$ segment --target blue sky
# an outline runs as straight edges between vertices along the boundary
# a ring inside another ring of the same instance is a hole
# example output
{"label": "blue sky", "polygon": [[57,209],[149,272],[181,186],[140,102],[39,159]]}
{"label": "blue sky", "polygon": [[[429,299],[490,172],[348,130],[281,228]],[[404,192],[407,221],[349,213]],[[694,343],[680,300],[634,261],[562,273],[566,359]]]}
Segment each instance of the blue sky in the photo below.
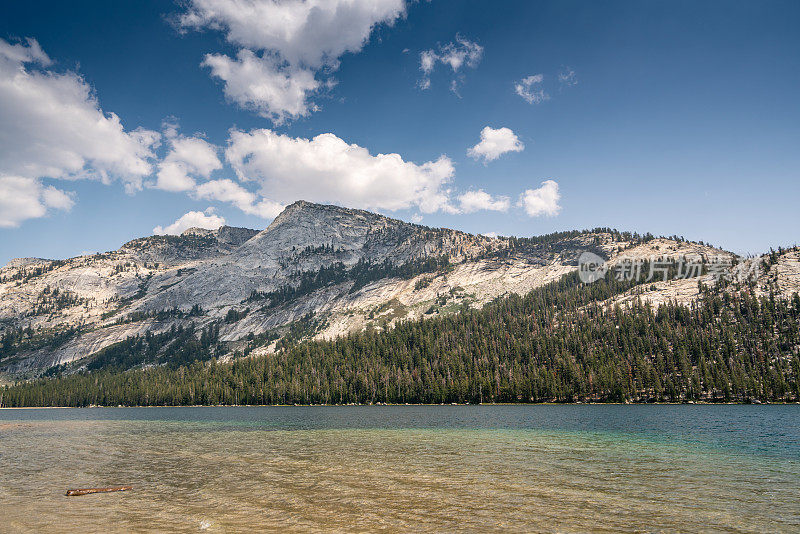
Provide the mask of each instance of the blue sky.
{"label": "blue sky", "polygon": [[[526,236],[567,229],[603,226],[703,240],[743,254],[800,242],[800,35],[798,2],[403,2],[350,0],[350,12],[336,11],[337,1],[320,4],[252,2],[255,15],[234,12],[230,0],[196,0],[189,2],[27,2],[6,6],[0,24],[0,251],[0,263],[22,256],[64,257],[116,248],[126,240],[160,231],[178,231],[192,222],[265,228],[282,205],[300,198],[370,209],[398,218],[479,233]],[[422,70],[425,53],[435,65],[428,75]],[[530,99],[515,90],[527,78]],[[489,126],[488,141],[480,145],[482,131]]]}

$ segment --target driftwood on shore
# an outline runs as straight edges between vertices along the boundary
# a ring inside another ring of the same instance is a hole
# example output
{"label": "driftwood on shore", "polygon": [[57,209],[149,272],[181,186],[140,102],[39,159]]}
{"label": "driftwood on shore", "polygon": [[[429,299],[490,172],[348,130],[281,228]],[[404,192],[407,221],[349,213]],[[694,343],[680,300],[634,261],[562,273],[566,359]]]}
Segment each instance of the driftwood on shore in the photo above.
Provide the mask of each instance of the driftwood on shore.
{"label": "driftwood on shore", "polygon": [[112,487],[91,488],[79,489],[71,489],[66,492],[65,496],[78,496],[96,493],[112,492],[132,490],[132,486],[114,486]]}

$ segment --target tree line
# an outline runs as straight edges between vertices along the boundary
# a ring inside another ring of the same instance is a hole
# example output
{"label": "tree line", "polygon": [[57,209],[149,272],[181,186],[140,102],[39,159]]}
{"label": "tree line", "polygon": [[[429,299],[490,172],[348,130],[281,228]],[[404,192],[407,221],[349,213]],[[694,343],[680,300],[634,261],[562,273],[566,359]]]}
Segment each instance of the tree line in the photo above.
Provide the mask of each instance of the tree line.
{"label": "tree line", "polygon": [[498,299],[479,310],[467,310],[450,316],[403,322],[388,331],[355,333],[330,341],[308,341],[283,345],[276,353],[221,363],[214,357],[218,350],[218,332],[205,330],[198,340],[196,333],[181,332],[182,343],[167,343],[168,335],[143,344],[166,345],[177,353],[156,359],[172,364],[127,370],[110,355],[98,369],[17,384],[2,390],[5,406],[170,405],[219,404],[277,404],[546,402],[605,401],[625,402],[748,401],[797,401],[800,397],[800,297],[781,299],[772,294],[758,297],[751,286],[722,290],[701,285],[702,297],[691,305],[667,304],[654,308],[636,302],[629,307],[603,307],[599,303],[632,287],[635,283],[607,278],[584,286],[574,272],[523,297],[513,295]]}

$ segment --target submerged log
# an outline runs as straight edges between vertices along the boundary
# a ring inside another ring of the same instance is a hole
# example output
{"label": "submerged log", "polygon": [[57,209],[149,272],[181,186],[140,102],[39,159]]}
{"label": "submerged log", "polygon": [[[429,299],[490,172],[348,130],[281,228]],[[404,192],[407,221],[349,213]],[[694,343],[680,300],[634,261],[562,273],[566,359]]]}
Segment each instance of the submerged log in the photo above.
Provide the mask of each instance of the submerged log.
{"label": "submerged log", "polygon": [[112,487],[91,488],[79,489],[71,489],[66,492],[65,496],[78,496],[96,493],[112,492],[132,490],[132,486],[114,486]]}

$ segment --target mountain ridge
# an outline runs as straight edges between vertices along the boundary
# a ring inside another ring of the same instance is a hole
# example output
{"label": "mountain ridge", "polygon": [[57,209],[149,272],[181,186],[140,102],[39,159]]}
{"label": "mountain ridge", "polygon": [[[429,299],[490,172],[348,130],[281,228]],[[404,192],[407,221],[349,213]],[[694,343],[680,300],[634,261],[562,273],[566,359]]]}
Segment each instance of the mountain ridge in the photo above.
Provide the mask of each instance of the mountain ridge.
{"label": "mountain ridge", "polygon": [[[0,334],[20,333],[0,349],[0,372],[21,376],[34,375],[54,366],[86,364],[99,351],[133,336],[156,335],[182,328],[213,329],[219,344],[214,353],[223,360],[245,350],[256,354],[273,352],[285,337],[297,338],[297,324],[305,328],[302,338],[331,339],[350,332],[389,329],[399,321],[446,314],[483,305],[506,294],[524,294],[576,270],[578,255],[593,251],[613,264],[625,256],[643,258],[659,254],[733,255],[702,244],[603,230],[566,232],[533,238],[487,237],[444,228],[430,228],[362,210],[298,201],[288,206],[262,231],[224,226],[216,230],[188,229],[179,236],[150,236],[129,241],[115,251],[61,260],[15,259],[0,270]],[[792,272],[782,277],[787,291],[796,286]],[[658,294],[684,297],[667,285]],[[685,293],[686,300],[697,298],[697,291]],[[263,338],[258,347],[251,341]]]}

